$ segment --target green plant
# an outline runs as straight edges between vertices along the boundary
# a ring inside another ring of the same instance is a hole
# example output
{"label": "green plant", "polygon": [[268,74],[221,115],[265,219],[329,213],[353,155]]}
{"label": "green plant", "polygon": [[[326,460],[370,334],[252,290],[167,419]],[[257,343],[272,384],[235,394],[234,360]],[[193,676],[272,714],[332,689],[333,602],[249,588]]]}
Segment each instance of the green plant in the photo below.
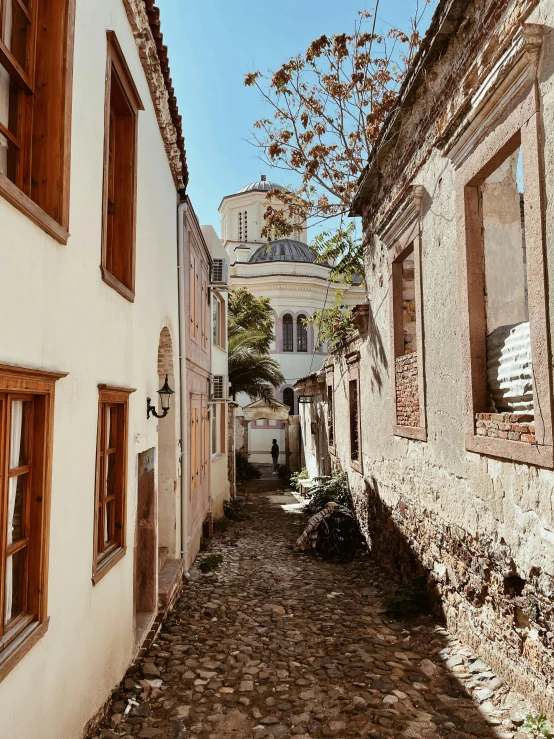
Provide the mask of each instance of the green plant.
{"label": "green plant", "polygon": [[317,345],[319,349],[326,341],[330,349],[348,338],[354,331],[354,325],[352,319],[352,308],[344,307],[341,302],[345,287],[337,291],[333,306],[316,311],[306,321],[312,323],[317,336]]}
{"label": "green plant", "polygon": [[209,554],[200,561],[199,565],[199,569],[204,573],[208,573],[216,570],[219,566],[223,560],[223,556],[219,554]]}
{"label": "green plant", "polygon": [[384,598],[384,603],[386,611],[386,615],[392,620],[401,620],[425,613],[429,613],[429,602],[426,584],[426,577],[422,576],[414,579],[408,582],[399,584],[395,589]]}
{"label": "green plant", "polygon": [[288,482],[290,478],[290,473],[289,468],[285,465],[278,465],[277,470],[277,474],[279,478]]}
{"label": "green plant", "polygon": [[309,474],[306,468],[304,468],[298,472],[292,472],[290,476],[290,483],[291,487],[297,491],[301,490],[300,489],[300,481],[309,478]]}
{"label": "green plant", "polygon": [[250,463],[249,464],[248,457],[243,452],[237,451],[235,456],[236,460],[236,474],[238,480],[248,480],[260,478],[261,474],[259,469]]}
{"label": "green plant", "polygon": [[226,531],[229,525],[229,519],[224,516],[213,521],[213,526],[214,534],[222,533]]}
{"label": "green plant", "polygon": [[244,520],[245,516],[244,507],[244,503],[237,499],[229,501],[224,501],[223,505],[225,517],[230,520],[239,521]]}
{"label": "green plant", "polygon": [[201,536],[200,543],[200,552],[204,552],[208,551],[210,547],[210,543],[209,539],[208,539],[203,536]]}
{"label": "green plant", "polygon": [[317,484],[312,487],[310,491],[311,496],[308,505],[308,511],[315,513],[321,510],[330,502],[334,502],[352,511],[352,500],[349,488],[348,478],[346,472],[339,470],[335,470],[330,477],[318,477],[313,479]]}
{"label": "green plant", "polygon": [[547,720],[546,714],[542,713],[537,715],[528,714],[525,718],[525,721],[522,727],[522,731],[528,734],[535,739],[552,739],[553,735]]}

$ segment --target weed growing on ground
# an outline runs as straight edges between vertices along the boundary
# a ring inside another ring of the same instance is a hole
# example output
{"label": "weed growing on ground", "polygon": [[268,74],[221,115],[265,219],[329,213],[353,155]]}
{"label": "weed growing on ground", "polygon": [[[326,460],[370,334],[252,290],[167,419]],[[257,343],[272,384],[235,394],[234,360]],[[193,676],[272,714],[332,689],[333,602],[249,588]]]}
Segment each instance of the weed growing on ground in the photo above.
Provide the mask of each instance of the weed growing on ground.
{"label": "weed growing on ground", "polygon": [[224,516],[219,518],[218,518],[213,521],[213,528],[214,534],[224,533],[227,529],[229,525],[229,519]]}
{"label": "weed growing on ground", "polygon": [[537,715],[528,714],[525,718],[525,721],[522,727],[522,731],[534,739],[552,739],[553,735],[547,720],[546,714],[542,713]]}
{"label": "weed growing on ground", "polygon": [[246,517],[244,509],[245,505],[245,502],[237,498],[230,501],[224,501],[224,514],[226,518],[235,521],[243,521]]}
{"label": "weed growing on ground", "polygon": [[414,579],[408,582],[399,584],[392,593],[385,596],[384,601],[387,616],[392,620],[402,620],[426,613],[430,611],[425,575]]}
{"label": "weed growing on ground", "polygon": [[201,536],[199,548],[200,552],[204,552],[208,551],[210,547],[210,543],[209,539],[205,538],[206,537]]}
{"label": "weed growing on ground", "polygon": [[204,573],[208,573],[216,570],[219,566],[223,560],[223,556],[219,554],[210,554],[203,558],[199,565],[199,569]]}

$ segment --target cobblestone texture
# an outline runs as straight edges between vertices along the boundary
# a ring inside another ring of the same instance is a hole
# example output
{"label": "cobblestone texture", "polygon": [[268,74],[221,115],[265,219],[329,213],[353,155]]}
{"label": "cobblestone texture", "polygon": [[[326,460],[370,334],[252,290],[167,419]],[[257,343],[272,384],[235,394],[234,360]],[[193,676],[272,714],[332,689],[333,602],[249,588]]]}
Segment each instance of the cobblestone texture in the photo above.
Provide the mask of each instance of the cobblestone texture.
{"label": "cobblestone texture", "polygon": [[368,558],[346,566],[324,563],[308,555],[293,554],[291,547],[307,520],[289,492],[277,490],[278,480],[261,480],[248,486],[247,520],[231,524],[215,541],[210,551],[224,555],[219,571],[203,576],[195,566],[176,608],[143,661],[134,665],[114,694],[104,729],[97,730],[93,737],[131,737],[169,739],[258,739],[276,737],[356,737],[408,739],[487,737],[513,738],[529,707],[506,688],[495,675],[430,616],[403,623],[388,623],[383,611],[382,594],[392,585]]}

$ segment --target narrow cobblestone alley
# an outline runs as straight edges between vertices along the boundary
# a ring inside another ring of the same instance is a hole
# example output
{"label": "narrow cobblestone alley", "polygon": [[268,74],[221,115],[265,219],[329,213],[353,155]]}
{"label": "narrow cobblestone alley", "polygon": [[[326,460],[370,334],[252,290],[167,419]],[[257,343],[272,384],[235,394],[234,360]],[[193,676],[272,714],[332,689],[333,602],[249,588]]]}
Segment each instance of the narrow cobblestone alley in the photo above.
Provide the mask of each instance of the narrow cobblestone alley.
{"label": "narrow cobblestone alley", "polygon": [[290,548],[307,521],[292,495],[275,480],[257,480],[247,486],[246,520],[234,522],[216,538],[210,551],[224,556],[217,573],[202,574],[195,565],[178,604],[143,661],[133,665],[114,696],[105,728],[94,733],[94,737],[139,737],[143,739],[260,739],[264,737],[404,737],[461,739],[465,737],[512,737],[522,719],[522,706],[493,673],[429,616],[405,623],[388,623],[383,614],[382,595],[389,585],[369,559],[346,565],[324,563],[311,556],[295,554]]}

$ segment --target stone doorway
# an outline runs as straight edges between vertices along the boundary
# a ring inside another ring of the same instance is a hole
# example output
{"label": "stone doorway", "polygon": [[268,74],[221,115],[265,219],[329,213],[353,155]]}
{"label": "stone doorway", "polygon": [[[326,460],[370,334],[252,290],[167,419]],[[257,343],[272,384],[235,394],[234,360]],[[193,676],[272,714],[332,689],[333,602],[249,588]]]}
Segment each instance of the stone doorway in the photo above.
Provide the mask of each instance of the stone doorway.
{"label": "stone doorway", "polygon": [[285,464],[290,471],[298,471],[300,467],[300,421],[299,416],[289,415],[289,406],[276,401],[270,406],[261,399],[243,407],[243,416],[236,417],[237,429],[237,450],[248,456],[249,452],[249,439],[248,426],[251,421],[262,420],[272,420],[284,422],[285,427]]}

